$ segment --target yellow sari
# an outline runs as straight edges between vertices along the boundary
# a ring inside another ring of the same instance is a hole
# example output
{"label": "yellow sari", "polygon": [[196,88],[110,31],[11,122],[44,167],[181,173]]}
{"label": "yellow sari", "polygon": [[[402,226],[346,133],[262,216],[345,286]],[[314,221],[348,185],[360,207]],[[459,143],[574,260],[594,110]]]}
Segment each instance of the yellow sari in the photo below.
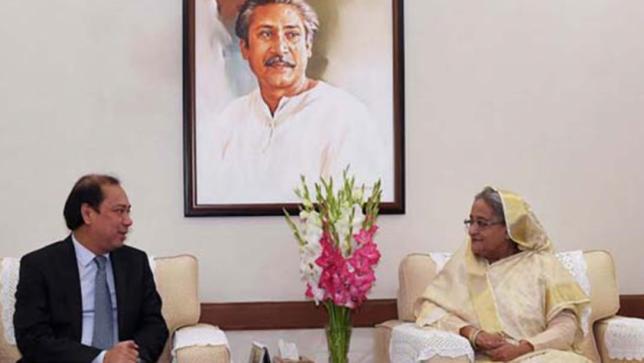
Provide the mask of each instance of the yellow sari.
{"label": "yellow sari", "polygon": [[[426,289],[416,305],[415,310],[418,326],[440,327],[440,321],[447,317],[455,317],[464,324],[471,325],[492,333],[497,332],[503,334],[508,340],[517,342],[534,336],[544,331],[552,319],[564,310],[572,311],[577,319],[577,331],[572,351],[565,351],[549,349],[535,352],[519,357],[514,361],[589,362],[586,358],[574,352],[574,348],[583,336],[581,324],[582,311],[589,307],[589,300],[578,284],[552,253],[552,245],[545,232],[528,205],[520,196],[510,192],[497,190],[501,197],[509,237],[518,245],[520,252],[490,264],[486,259],[476,257],[472,252],[470,240],[452,256],[443,269]],[[477,354],[477,362],[488,361],[487,356]]]}

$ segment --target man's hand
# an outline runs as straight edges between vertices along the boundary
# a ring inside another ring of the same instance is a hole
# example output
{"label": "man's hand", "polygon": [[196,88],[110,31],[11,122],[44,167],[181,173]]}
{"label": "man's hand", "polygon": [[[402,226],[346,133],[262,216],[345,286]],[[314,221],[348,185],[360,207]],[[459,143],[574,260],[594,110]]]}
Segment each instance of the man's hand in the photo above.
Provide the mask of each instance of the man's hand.
{"label": "man's hand", "polygon": [[119,342],[106,352],[103,363],[136,363],[138,358],[138,351],[139,347],[132,339],[127,341]]}
{"label": "man's hand", "polygon": [[481,350],[490,350],[498,348],[504,346],[502,345],[508,344],[506,340],[502,335],[493,333],[489,333],[485,331],[481,331],[476,338],[476,346]]}
{"label": "man's hand", "polygon": [[529,342],[525,341],[521,341],[519,345],[515,345],[510,343],[506,343],[496,348],[484,352],[494,361],[510,361],[520,356],[530,352],[534,350],[532,346]]}

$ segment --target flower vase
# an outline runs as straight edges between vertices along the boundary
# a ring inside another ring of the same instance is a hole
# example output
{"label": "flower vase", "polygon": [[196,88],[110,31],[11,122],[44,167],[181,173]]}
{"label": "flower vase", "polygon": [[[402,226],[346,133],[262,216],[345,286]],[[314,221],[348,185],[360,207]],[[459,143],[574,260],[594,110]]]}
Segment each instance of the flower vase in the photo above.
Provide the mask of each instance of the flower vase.
{"label": "flower vase", "polygon": [[329,313],[329,324],[325,328],[327,343],[329,354],[329,363],[349,363],[348,355],[352,330],[351,323],[351,310],[346,307],[338,306],[332,303],[327,303],[327,309]]}

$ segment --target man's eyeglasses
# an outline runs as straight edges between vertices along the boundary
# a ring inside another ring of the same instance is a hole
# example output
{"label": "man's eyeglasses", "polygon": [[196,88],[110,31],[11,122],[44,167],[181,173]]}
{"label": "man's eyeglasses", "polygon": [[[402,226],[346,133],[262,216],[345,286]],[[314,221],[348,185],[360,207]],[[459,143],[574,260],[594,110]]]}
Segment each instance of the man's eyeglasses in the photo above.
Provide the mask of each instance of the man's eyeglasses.
{"label": "man's eyeglasses", "polygon": [[469,229],[472,225],[476,225],[477,226],[479,230],[485,229],[493,225],[500,224],[504,224],[504,221],[500,220],[494,220],[490,221],[486,220],[478,220],[466,219],[465,221],[464,219],[464,224],[465,228],[469,230]]}

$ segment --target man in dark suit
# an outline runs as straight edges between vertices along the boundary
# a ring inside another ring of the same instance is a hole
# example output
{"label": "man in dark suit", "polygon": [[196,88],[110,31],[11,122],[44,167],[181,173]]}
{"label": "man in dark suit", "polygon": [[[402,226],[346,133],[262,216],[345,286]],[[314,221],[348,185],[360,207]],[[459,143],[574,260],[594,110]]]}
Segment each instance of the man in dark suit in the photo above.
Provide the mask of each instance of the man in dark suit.
{"label": "man in dark suit", "polygon": [[123,245],[132,222],[130,215],[131,206],[125,192],[115,177],[91,174],[81,177],[74,186],[64,206],[65,222],[72,232],[65,240],[56,242],[26,255],[21,260],[19,281],[17,286],[14,322],[17,344],[23,358],[18,362],[113,363],[156,362],[168,337],[168,331],[161,313],[161,300],[156,288],[146,254],[140,250]]}

